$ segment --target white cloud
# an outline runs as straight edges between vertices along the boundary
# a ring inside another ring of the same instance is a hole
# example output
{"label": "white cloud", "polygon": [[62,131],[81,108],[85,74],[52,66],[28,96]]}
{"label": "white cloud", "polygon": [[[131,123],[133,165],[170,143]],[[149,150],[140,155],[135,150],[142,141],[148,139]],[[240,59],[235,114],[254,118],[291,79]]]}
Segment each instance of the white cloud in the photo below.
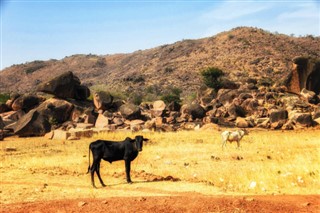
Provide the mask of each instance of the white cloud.
{"label": "white cloud", "polygon": [[214,35],[222,31],[226,31],[238,26],[249,26],[261,28],[272,32],[276,31],[280,33],[302,35],[312,34],[318,36],[320,35],[320,8],[315,1],[308,1],[304,2],[300,1],[292,1],[294,2],[284,1],[227,1],[218,5],[199,16],[198,21],[199,25],[202,25],[205,29],[203,35],[205,37]]}
{"label": "white cloud", "polygon": [[295,5],[295,7],[291,9],[291,11],[284,12],[279,15],[278,18],[279,20],[283,20],[284,21],[290,19],[303,19],[307,18],[318,19],[319,22],[320,13],[319,8],[315,3],[311,3],[310,1],[310,3]]}
{"label": "white cloud", "polygon": [[203,21],[222,20],[232,20],[244,17],[250,15],[255,14],[268,9],[271,7],[271,4],[265,3],[254,2],[232,1],[227,1],[217,6],[204,14],[199,18]]}

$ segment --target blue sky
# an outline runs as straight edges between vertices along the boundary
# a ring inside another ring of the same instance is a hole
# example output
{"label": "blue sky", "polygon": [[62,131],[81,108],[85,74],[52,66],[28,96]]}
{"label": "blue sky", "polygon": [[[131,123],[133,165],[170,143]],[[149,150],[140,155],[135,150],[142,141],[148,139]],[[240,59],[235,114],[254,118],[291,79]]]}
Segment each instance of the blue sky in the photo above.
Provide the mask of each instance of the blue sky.
{"label": "blue sky", "polygon": [[313,0],[303,0],[299,1],[291,0],[252,1],[184,0],[161,0],[91,0],[1,0],[1,52],[0,69],[16,64],[40,60],[58,59],[75,54],[94,54],[101,55],[119,53],[126,53],[172,43],[185,39],[194,39],[212,36],[220,32],[229,30],[238,26],[251,26],[265,29],[271,32],[275,32],[298,36],[311,34],[315,36],[320,36],[320,2]]}

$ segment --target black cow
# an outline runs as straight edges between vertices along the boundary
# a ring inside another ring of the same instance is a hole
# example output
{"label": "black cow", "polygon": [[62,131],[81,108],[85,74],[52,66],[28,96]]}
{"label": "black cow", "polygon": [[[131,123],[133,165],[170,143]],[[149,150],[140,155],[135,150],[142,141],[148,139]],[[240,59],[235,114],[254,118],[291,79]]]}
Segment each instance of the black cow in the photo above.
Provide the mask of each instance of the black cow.
{"label": "black cow", "polygon": [[[106,186],[101,178],[100,173],[100,163],[102,159],[111,163],[114,161],[123,160],[125,161],[126,177],[128,183],[132,183],[130,176],[130,170],[131,162],[138,156],[138,152],[142,151],[143,141],[149,141],[141,136],[136,136],[134,140],[128,137],[123,141],[116,142],[114,141],[99,140],[92,142],[89,146],[89,165],[87,173],[91,172],[91,178],[92,186],[96,188],[94,181],[94,172],[96,172],[101,184],[104,188]],[[93,162],[90,168],[90,149],[93,156]]]}

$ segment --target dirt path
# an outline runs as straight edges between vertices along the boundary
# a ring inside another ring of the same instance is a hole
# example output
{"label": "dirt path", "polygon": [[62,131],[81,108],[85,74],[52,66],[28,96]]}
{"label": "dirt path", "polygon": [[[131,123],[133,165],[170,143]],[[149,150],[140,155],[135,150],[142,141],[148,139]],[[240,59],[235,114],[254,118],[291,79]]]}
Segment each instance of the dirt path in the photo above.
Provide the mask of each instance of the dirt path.
{"label": "dirt path", "polygon": [[21,212],[25,213],[30,212],[44,213],[57,212],[61,213],[80,212],[151,212],[155,213],[172,212],[262,212],[300,212],[320,212],[320,196],[316,195],[308,195],[304,196],[300,195],[256,196],[205,196],[193,193],[187,193],[183,196],[171,196],[159,197],[155,196],[151,197],[118,197],[102,199],[86,199],[64,200],[59,200],[46,202],[24,203],[5,205],[1,205],[1,212],[9,212],[14,213]]}

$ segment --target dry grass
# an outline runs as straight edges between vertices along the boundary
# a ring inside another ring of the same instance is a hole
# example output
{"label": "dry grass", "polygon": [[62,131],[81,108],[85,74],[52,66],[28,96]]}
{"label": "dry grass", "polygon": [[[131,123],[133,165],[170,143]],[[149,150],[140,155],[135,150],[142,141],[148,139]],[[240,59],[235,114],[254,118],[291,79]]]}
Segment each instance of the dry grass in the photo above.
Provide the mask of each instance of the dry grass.
{"label": "dry grass", "polygon": [[[133,175],[132,180],[138,182],[131,186],[124,184],[124,162],[115,162],[111,165],[106,162],[102,163],[101,173],[106,184],[111,188],[105,191],[93,190],[90,184],[89,175],[86,175],[88,163],[88,144],[96,139],[122,140],[127,136],[135,137],[132,132],[124,132],[108,133],[97,135],[92,139],[85,139],[78,141],[51,141],[40,138],[8,138],[0,144],[1,162],[0,170],[1,180],[1,203],[36,200],[41,199],[52,199],[76,197],[91,197],[110,196],[123,196],[124,190],[127,196],[144,194],[157,195],[163,195],[173,190],[177,192],[192,191],[207,194],[319,194],[320,190],[319,171],[320,160],[319,151],[319,140],[320,130],[292,131],[287,132],[275,131],[253,131],[243,138],[240,151],[236,149],[236,144],[227,143],[227,149],[222,151],[221,146],[220,131],[197,131],[169,133],[140,133],[151,140],[144,147],[143,151],[133,163],[132,167]],[[142,170],[153,175],[165,177],[171,176],[182,180],[178,182],[159,182],[147,183],[145,178],[137,172]],[[16,148],[16,151],[8,151],[7,148]],[[119,178],[113,177],[114,173],[120,174]],[[96,179],[97,186],[99,186],[98,180]]]}

